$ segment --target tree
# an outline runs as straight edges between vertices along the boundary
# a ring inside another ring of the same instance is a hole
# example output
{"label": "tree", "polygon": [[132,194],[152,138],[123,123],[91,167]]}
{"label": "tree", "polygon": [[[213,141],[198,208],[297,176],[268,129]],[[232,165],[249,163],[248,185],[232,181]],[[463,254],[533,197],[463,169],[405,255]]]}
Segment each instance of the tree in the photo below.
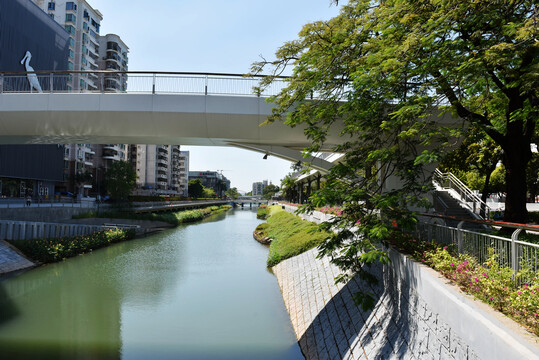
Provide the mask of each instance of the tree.
{"label": "tree", "polygon": [[280,190],[279,187],[273,184],[268,184],[270,185],[265,186],[263,190],[262,198],[265,199],[269,200]]}
{"label": "tree", "polygon": [[[497,144],[476,126],[472,126],[469,130],[467,135],[460,147],[451,153],[439,164],[439,168],[443,171],[461,172],[466,178],[464,182],[473,190],[479,190],[481,193],[481,199],[485,205],[489,195],[493,190],[491,186],[491,176],[502,158],[503,153],[501,147]],[[486,210],[483,204],[481,209],[481,215],[485,218]]]}
{"label": "tree", "polygon": [[[271,84],[289,65],[294,67],[285,89],[270,99],[277,104],[268,122],[282,120],[290,126],[305,125],[305,133],[313,142],[304,152],[312,153],[321,149],[329,130],[339,126],[345,144],[332,149],[346,154],[342,162],[330,171],[325,188],[311,196],[312,205],[305,207],[305,211],[324,204],[343,203],[342,215],[325,226],[342,229],[321,246],[321,252],[332,256],[332,261],[342,268],[368,278],[363,265],[377,260],[386,261],[387,256],[372,244],[397,234],[390,225],[395,219],[399,227],[411,226],[416,218],[407,208],[425,206],[422,195],[428,188],[429,173],[449,148],[451,137],[458,134],[455,125],[443,127],[438,114],[458,116],[465,126],[476,125],[503,149],[507,186],[506,217],[508,221],[522,222],[526,220],[526,165],[531,157],[530,144],[538,116],[538,69],[539,33],[537,8],[534,1],[485,1],[463,0],[456,1],[400,0],[384,1],[350,0],[338,16],[326,22],[316,22],[304,26],[297,40],[286,43],[278,50],[274,62],[261,61],[253,65],[252,72],[258,73],[272,66],[271,76],[261,80],[261,87]],[[372,305],[372,298],[365,296],[358,299],[365,306]]]}
{"label": "tree", "polygon": [[215,198],[217,195],[214,189],[205,187],[203,189],[203,197],[206,198]]}
{"label": "tree", "polygon": [[193,179],[188,181],[188,193],[190,197],[197,198],[201,198],[204,194],[204,187],[200,179]]}
{"label": "tree", "polygon": [[113,199],[121,201],[126,200],[136,185],[136,172],[130,163],[125,161],[116,161],[111,164],[105,174],[105,181],[107,190]]}
{"label": "tree", "polygon": [[225,192],[225,194],[226,196],[232,199],[236,199],[239,198],[240,195],[236,187],[234,187],[229,189]]}

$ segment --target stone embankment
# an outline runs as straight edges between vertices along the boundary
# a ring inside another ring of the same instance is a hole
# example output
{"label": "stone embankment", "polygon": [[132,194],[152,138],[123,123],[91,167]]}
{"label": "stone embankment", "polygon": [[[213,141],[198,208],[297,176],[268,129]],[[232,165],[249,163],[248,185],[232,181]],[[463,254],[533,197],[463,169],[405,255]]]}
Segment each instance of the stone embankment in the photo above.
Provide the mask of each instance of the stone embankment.
{"label": "stone embankment", "polygon": [[[345,284],[335,284],[334,279],[340,272],[327,258],[317,259],[317,249],[284,261],[273,268],[283,295],[284,301],[301,348],[307,359],[501,359],[539,359],[539,347],[537,339],[514,322],[480,302],[463,293],[433,270],[406,257],[390,248],[391,265],[377,265],[368,270],[379,279],[378,284],[369,285],[357,277]],[[359,290],[373,294],[377,302],[373,310],[365,311],[354,305],[353,297]]]}
{"label": "stone embankment", "polygon": [[29,260],[16,249],[3,240],[0,240],[0,275],[29,268],[35,266],[35,264]]}

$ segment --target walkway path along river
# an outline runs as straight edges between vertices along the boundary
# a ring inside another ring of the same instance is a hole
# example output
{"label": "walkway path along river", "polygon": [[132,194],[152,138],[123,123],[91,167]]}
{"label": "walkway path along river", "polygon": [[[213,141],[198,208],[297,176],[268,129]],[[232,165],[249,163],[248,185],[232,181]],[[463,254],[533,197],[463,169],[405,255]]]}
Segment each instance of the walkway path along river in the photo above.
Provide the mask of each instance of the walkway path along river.
{"label": "walkway path along river", "polygon": [[264,268],[268,249],[252,239],[252,231],[260,221],[256,219],[254,210],[233,210],[197,224],[187,225],[144,238],[122,243],[59,263],[34,269],[21,275],[0,281],[0,346],[2,358],[69,359],[85,358],[118,359],[302,359],[275,277]]}

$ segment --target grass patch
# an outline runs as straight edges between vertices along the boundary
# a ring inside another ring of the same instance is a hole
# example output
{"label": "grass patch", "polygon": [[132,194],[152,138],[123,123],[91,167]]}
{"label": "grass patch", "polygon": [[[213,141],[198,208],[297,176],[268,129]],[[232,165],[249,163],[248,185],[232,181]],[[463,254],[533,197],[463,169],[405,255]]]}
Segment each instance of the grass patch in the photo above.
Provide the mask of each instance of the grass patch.
{"label": "grass patch", "polygon": [[269,213],[269,210],[267,205],[260,205],[258,210],[257,211],[257,218],[265,220],[267,217]]}
{"label": "grass patch", "polygon": [[267,226],[262,228],[267,236],[273,239],[271,243],[267,263],[268,267],[271,267],[286,259],[300,254],[317,246],[329,236],[328,232],[320,231],[317,224],[304,220],[277,207],[271,206],[269,212],[271,215],[267,221]]}
{"label": "grass patch", "polygon": [[77,215],[72,216],[74,219],[95,217],[138,220],[159,221],[166,222],[176,226],[183,223],[195,222],[201,220],[210,215],[217,214],[231,209],[231,205],[222,205],[220,206],[211,206],[204,208],[192,210],[186,210],[175,212],[138,214],[118,211],[113,211],[101,212],[99,215],[95,212]]}
{"label": "grass patch", "polygon": [[132,239],[135,237],[135,230],[110,229],[83,236],[56,238],[8,241],[27,256],[35,261],[42,263],[50,263],[59,261],[65,258],[71,257],[112,244]]}

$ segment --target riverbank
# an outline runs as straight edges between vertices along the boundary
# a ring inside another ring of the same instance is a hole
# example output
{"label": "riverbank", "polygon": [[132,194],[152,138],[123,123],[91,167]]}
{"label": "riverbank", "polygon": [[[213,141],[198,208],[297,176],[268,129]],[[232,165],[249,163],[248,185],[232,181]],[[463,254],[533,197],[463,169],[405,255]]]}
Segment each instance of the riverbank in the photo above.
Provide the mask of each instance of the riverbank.
{"label": "riverbank", "polygon": [[[0,276],[16,271],[31,268],[41,264],[53,262],[112,244],[119,241],[123,241],[144,236],[167,229],[173,228],[183,223],[189,223],[201,220],[207,217],[231,209],[230,205],[222,205],[193,210],[185,210],[167,215],[158,213],[157,218],[163,218],[167,221],[137,219],[132,217],[146,217],[152,214],[139,215],[135,214],[128,214],[129,218],[86,217],[75,219],[64,219],[61,223],[70,224],[97,225],[113,228],[124,229],[119,231],[127,236],[119,234],[112,239],[102,241],[102,236],[95,236],[99,244],[93,245],[92,235],[81,236],[74,238],[45,239],[14,241],[10,244],[5,241],[0,248]],[[31,243],[35,245],[30,247]]]}
{"label": "riverbank", "polygon": [[[433,270],[406,257],[393,249],[389,249],[391,263],[384,266],[377,264],[368,269],[378,280],[378,284],[370,285],[356,276],[345,284],[335,284],[334,279],[341,271],[326,258],[317,258],[318,251],[314,249],[283,261],[272,268],[280,286],[282,295],[301,349],[307,359],[337,358],[342,359],[400,359],[404,358],[417,359],[503,359],[514,358],[539,359],[539,344],[536,338],[516,323],[465,293]],[[376,302],[373,310],[364,311],[354,304],[353,296],[360,290],[374,295]]]}

